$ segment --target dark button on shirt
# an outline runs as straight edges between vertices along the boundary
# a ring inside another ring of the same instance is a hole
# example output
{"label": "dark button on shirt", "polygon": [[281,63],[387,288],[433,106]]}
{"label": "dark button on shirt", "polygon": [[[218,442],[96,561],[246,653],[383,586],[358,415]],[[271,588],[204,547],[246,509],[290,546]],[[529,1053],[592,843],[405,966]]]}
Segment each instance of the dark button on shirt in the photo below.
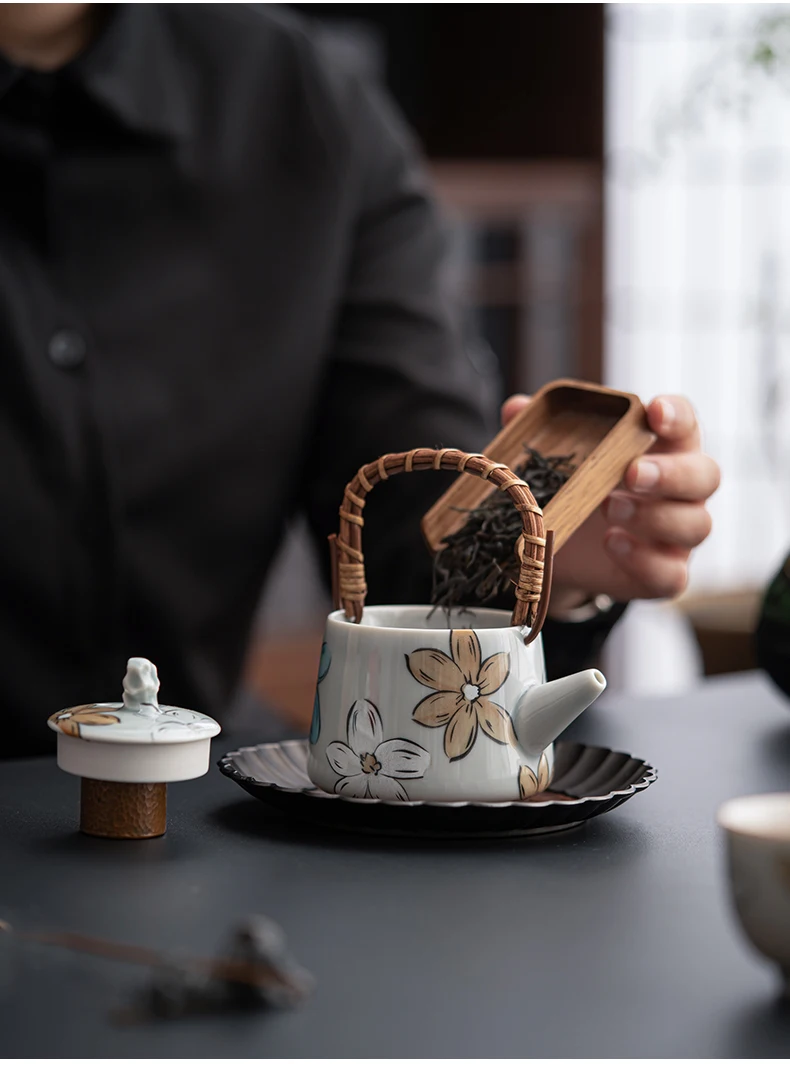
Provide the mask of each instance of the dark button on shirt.
{"label": "dark button on shirt", "polygon": [[76,368],[84,362],[86,351],[85,341],[79,333],[72,330],[64,329],[54,333],[49,340],[48,349],[48,355],[53,364],[63,369],[71,369]]}
{"label": "dark button on shirt", "polygon": [[[305,514],[323,559],[344,486],[357,467],[384,452],[443,444],[478,450],[494,432],[496,387],[470,363],[441,288],[442,236],[408,137],[378,91],[329,62],[298,22],[252,5],[139,5],[115,8],[94,44],[78,60],[52,74],[33,74],[0,61],[0,701],[4,713],[0,755],[52,748],[46,716],[69,703],[116,699],[127,656],[144,655],[160,665],[164,698],[220,717],[237,679],[261,586],[290,517]],[[365,544],[371,602],[425,600],[430,570],[418,520],[440,489],[441,474],[417,474],[377,490],[366,513]]]}

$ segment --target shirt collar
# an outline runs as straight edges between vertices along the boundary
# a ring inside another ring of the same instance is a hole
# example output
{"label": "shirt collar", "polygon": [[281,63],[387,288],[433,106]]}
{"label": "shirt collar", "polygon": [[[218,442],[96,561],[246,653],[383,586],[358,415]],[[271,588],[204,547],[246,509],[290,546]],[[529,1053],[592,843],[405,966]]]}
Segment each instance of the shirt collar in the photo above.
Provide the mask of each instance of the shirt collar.
{"label": "shirt collar", "polygon": [[163,12],[157,4],[135,4],[115,4],[115,9],[93,44],[64,70],[82,85],[84,90],[132,130],[178,140],[187,138],[191,129],[189,99],[183,62]]}
{"label": "shirt collar", "polygon": [[[56,72],[56,76],[77,84],[108,113],[130,130],[171,140],[184,140],[189,136],[192,126],[184,65],[163,13],[156,4],[114,4],[97,36],[81,55]],[[0,55],[0,98],[26,73]]]}

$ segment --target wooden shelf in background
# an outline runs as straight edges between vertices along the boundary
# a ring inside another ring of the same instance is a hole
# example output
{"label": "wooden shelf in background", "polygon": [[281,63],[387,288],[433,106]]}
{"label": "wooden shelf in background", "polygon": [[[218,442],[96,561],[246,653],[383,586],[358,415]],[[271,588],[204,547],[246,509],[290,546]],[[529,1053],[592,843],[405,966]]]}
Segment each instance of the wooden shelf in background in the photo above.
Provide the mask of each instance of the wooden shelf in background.
{"label": "wooden shelf in background", "polygon": [[754,643],[754,631],[759,617],[763,594],[761,588],[744,589],[690,593],[677,600],[675,605],[689,620],[700,648],[705,676],[711,676],[755,669],[757,665]]}
{"label": "wooden shelf in background", "polygon": [[456,159],[431,162],[429,168],[437,198],[449,216],[478,235],[490,229],[509,231],[514,239],[514,255],[494,262],[473,261],[467,274],[465,298],[472,307],[515,310],[518,322],[512,352],[504,354],[507,391],[533,391],[548,380],[570,377],[599,383],[602,379],[603,349],[603,170],[601,162],[583,160],[482,161]]}
{"label": "wooden shelf in background", "polygon": [[482,223],[511,222],[532,210],[557,208],[593,215],[599,211],[603,182],[601,165],[585,161],[487,162],[457,160],[430,162],[429,171],[440,200],[449,207]]}

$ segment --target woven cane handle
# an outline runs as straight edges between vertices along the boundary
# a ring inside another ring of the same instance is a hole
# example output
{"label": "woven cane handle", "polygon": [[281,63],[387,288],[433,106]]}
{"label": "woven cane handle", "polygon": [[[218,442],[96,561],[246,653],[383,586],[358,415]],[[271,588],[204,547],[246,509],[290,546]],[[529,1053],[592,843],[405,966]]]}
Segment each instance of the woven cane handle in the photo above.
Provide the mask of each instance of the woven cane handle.
{"label": "woven cane handle", "polygon": [[426,449],[385,455],[360,469],[346,487],[339,513],[339,532],[332,538],[334,599],[336,608],[345,610],[347,617],[355,622],[361,622],[367,590],[361,541],[364,519],[362,515],[367,493],[377,484],[399,473],[442,469],[469,473],[490,481],[500,489],[508,493],[522,518],[521,557],[512,625],[531,627],[527,644],[538,634],[545,619],[550,583],[552,533],[545,534],[542,512],[525,481],[517,476],[504,464],[492,461],[481,454],[471,454],[455,449]]}

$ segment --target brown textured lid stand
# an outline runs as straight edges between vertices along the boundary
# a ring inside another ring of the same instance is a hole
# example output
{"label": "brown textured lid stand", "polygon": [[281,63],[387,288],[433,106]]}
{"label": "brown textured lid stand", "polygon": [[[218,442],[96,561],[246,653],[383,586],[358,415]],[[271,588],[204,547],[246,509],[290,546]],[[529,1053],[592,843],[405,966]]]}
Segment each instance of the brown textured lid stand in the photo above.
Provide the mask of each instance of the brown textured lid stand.
{"label": "brown textured lid stand", "polygon": [[163,783],[134,784],[100,781],[82,777],[81,782],[80,815],[80,831],[86,834],[100,837],[122,839],[142,839],[160,836],[165,833],[167,822],[166,814],[167,786]]}
{"label": "brown textured lid stand", "polygon": [[[484,450],[488,458],[517,470],[527,459],[529,448],[535,449],[543,455],[573,455],[574,473],[543,510],[545,528],[554,532],[553,549],[557,553],[574,532],[621,482],[630,463],[650,448],[657,438],[649,429],[644,408],[638,396],[587,383],[568,379],[555,381],[542,388],[520,414],[505,427]],[[436,553],[447,536],[457,531],[464,524],[464,512],[477,507],[494,489],[463,474],[423,517],[422,530],[431,552]]]}

